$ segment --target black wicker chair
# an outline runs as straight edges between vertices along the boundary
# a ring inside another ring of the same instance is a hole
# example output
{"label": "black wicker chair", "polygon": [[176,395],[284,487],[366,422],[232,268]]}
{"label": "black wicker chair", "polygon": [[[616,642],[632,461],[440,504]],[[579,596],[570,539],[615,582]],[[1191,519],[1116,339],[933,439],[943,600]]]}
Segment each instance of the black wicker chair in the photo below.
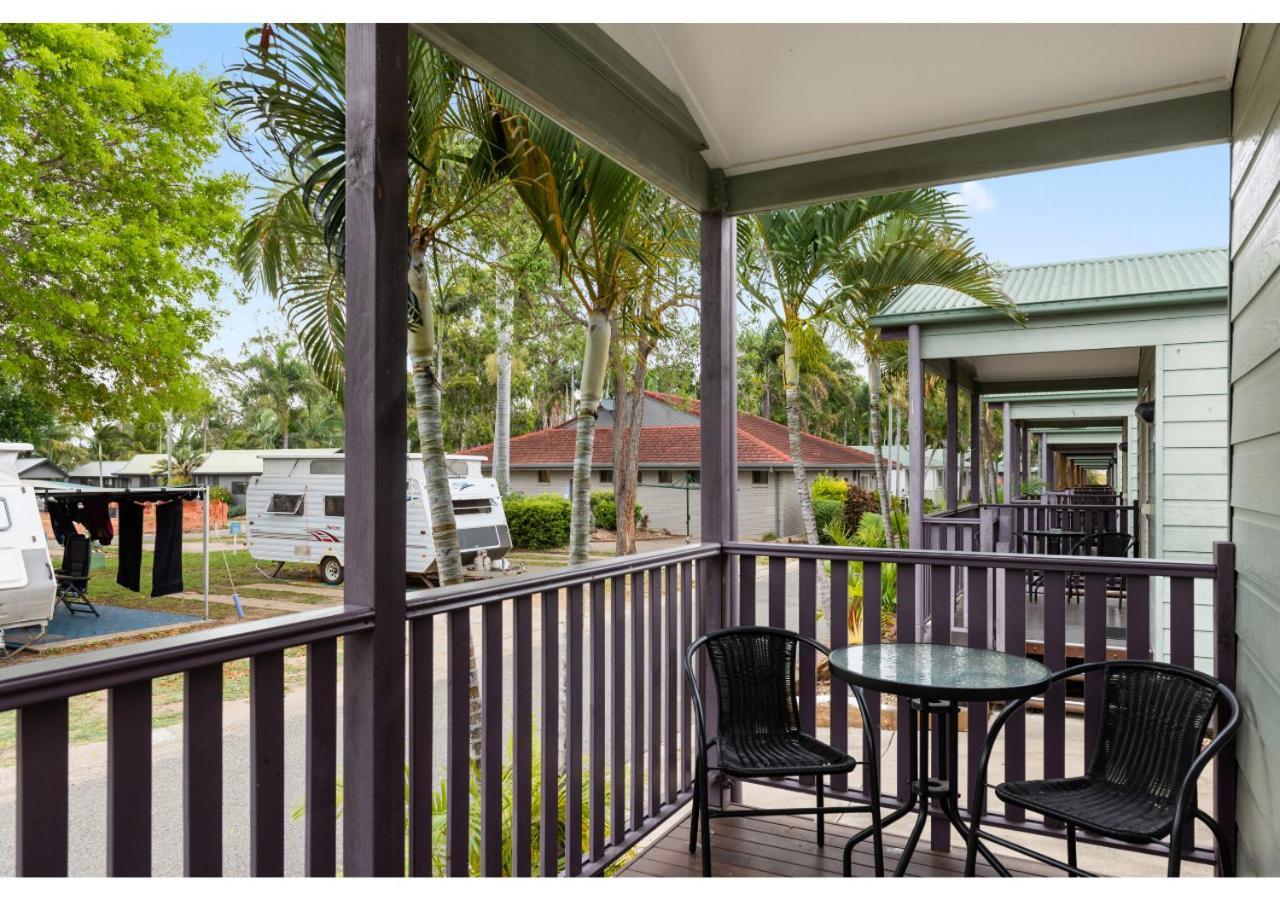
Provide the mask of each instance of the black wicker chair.
{"label": "black wicker chair", "polygon": [[[1134,538],[1126,532],[1102,531],[1090,534],[1076,541],[1069,551],[1070,555],[1079,556],[1112,557],[1132,557],[1136,543]],[[1119,599],[1118,607],[1122,610],[1127,588],[1127,577],[1122,575],[1108,575],[1106,582],[1107,591],[1117,591]],[[1076,576],[1069,580],[1069,598],[1074,597],[1078,602],[1083,595],[1083,578]]]}
{"label": "black wicker chair", "polygon": [[[702,876],[711,876],[710,818],[772,815],[817,814],[817,844],[825,845],[824,816],[847,812],[871,813],[873,827],[875,875],[883,876],[883,853],[878,802],[863,806],[824,807],[824,778],[852,771],[859,762],[847,754],[800,731],[796,674],[801,644],[827,657],[829,650],[815,640],[781,629],[754,626],[718,630],[699,638],[687,650],[684,666],[693,699],[698,733],[698,755],[690,829],[690,852],[696,851],[701,827]],[[707,782],[711,769],[732,777],[745,779],[811,775],[815,780],[816,807],[777,809],[714,809],[710,806]],[[695,654],[705,647],[714,680],[717,705],[717,736],[707,739],[703,701],[695,673]],[[867,756],[872,797],[879,798],[879,765],[874,751]],[[851,688],[861,711],[866,746],[870,746],[869,714],[860,690]],[[715,746],[717,761],[710,765],[707,752]]]}
{"label": "black wicker chair", "polygon": [[[1091,874],[1077,868],[1076,829],[1134,844],[1147,844],[1169,837],[1168,876],[1179,876],[1186,827],[1196,818],[1208,825],[1217,844],[1220,874],[1234,875],[1234,861],[1222,826],[1196,805],[1196,782],[1205,767],[1234,736],[1239,724],[1240,707],[1233,693],[1216,679],[1184,667],[1135,660],[1079,664],[1054,674],[1054,683],[1088,672],[1103,672],[1103,709],[1098,738],[1085,776],[1002,783],[995,788],[996,797],[1066,823],[1068,863],[1064,863],[985,831],[981,837],[1079,877]],[[991,751],[1004,724],[1026,701],[1008,704],[991,727],[977,770],[977,784],[981,786],[974,799],[965,874],[973,875],[978,847],[980,823],[986,800],[987,772]],[[1220,725],[1207,747],[1202,746],[1214,714],[1221,707]]]}

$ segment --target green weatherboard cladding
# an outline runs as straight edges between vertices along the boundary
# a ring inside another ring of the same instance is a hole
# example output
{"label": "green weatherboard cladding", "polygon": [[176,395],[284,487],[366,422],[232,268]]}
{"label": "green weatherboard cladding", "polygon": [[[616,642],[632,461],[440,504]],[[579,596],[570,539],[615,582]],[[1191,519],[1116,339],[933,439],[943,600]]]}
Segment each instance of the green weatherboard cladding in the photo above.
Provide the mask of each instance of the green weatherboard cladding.
{"label": "green weatherboard cladding", "polygon": [[[1001,286],[1028,314],[1075,311],[1092,306],[1118,307],[1122,305],[1175,303],[1226,298],[1229,259],[1225,248],[1203,249],[1015,267],[1004,271]],[[886,325],[1000,315],[945,287],[917,286],[905,290],[875,322]]]}

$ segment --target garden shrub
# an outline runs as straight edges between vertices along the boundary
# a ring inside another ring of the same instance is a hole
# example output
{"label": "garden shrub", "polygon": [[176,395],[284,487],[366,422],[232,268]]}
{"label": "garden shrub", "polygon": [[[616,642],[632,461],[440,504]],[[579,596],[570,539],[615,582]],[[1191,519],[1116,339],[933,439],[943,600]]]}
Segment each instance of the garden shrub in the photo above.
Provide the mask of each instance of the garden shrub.
{"label": "garden shrub", "polygon": [[858,485],[850,484],[844,503],[844,525],[847,532],[852,534],[857,532],[862,517],[864,513],[878,510],[878,501],[873,500],[873,495]]}
{"label": "garden shrub", "polygon": [[222,502],[230,504],[232,500],[232,495],[230,491],[227,487],[220,485],[214,485],[209,488],[209,496],[211,501],[218,502]]}
{"label": "garden shrub", "polygon": [[827,531],[831,523],[843,521],[844,502],[840,499],[818,498],[813,501],[815,520],[820,542],[826,544],[833,543]]}
{"label": "garden shrub", "polygon": [[571,504],[568,498],[553,494],[529,496],[513,495],[506,498],[503,504],[513,546],[518,549],[541,550],[560,548],[569,544],[571,521]]}
{"label": "garden shrub", "polygon": [[[613,531],[616,527],[617,517],[615,495],[611,490],[601,490],[591,493],[591,503],[593,526],[596,529]],[[642,521],[642,506],[637,502],[634,511],[634,518],[638,526]]]}
{"label": "garden shrub", "polygon": [[844,479],[824,474],[820,474],[813,478],[810,488],[811,497],[816,501],[822,499],[844,501],[848,495],[850,486]]}

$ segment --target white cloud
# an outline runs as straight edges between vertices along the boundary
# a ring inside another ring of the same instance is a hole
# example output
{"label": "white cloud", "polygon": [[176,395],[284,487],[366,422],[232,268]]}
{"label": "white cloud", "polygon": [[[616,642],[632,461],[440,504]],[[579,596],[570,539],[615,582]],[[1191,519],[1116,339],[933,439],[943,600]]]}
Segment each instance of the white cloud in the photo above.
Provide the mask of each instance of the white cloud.
{"label": "white cloud", "polygon": [[983,182],[969,181],[961,184],[958,189],[958,200],[972,216],[990,211],[995,207],[997,202]]}

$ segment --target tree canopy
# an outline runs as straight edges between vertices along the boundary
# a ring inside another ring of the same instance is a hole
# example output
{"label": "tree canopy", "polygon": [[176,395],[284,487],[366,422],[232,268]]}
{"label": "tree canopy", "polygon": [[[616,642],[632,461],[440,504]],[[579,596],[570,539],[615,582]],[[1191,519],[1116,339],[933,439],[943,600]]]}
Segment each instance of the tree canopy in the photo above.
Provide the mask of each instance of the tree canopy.
{"label": "tree canopy", "polygon": [[164,28],[146,24],[0,24],[0,231],[5,250],[0,256],[0,342],[19,351],[0,354],[0,380],[19,386],[67,418],[85,423],[100,415],[136,416],[140,411],[183,406],[199,394],[189,365],[211,337],[215,321],[213,298],[221,287],[217,263],[236,231],[243,181],[238,176],[213,173],[206,167],[221,145],[212,84],[197,73],[175,71],[164,62],[159,44]]}

